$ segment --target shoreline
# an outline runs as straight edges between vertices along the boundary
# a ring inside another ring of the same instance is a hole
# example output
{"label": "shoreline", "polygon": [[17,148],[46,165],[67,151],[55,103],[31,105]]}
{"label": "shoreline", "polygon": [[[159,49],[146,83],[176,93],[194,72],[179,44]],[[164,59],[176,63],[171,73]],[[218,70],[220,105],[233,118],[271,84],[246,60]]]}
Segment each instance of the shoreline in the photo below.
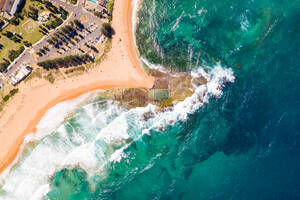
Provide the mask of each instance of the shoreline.
{"label": "shoreline", "polygon": [[0,126],[0,173],[2,173],[8,166],[12,164],[18,153],[26,135],[36,131],[36,126],[49,109],[59,103],[64,101],[73,99],[85,93],[100,89],[125,88],[151,88],[154,82],[154,78],[147,75],[142,68],[134,41],[132,29],[133,27],[132,20],[133,8],[131,0],[115,0],[113,15],[112,25],[116,33],[113,38],[112,43],[112,48],[103,62],[92,70],[82,75],[76,77],[58,81],[53,84],[47,83],[47,81],[40,79],[34,83],[21,83],[19,87],[20,91],[9,103],[5,108],[1,117]]}

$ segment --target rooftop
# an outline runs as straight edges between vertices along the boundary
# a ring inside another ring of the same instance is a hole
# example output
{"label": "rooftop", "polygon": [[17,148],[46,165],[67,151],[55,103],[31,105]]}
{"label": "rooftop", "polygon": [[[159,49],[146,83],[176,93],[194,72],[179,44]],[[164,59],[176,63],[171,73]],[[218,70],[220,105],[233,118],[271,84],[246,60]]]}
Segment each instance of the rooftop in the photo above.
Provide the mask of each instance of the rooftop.
{"label": "rooftop", "polygon": [[18,6],[21,1],[24,1],[22,0],[0,0],[0,8],[1,10],[6,12],[10,14],[10,15],[14,15],[16,13]]}

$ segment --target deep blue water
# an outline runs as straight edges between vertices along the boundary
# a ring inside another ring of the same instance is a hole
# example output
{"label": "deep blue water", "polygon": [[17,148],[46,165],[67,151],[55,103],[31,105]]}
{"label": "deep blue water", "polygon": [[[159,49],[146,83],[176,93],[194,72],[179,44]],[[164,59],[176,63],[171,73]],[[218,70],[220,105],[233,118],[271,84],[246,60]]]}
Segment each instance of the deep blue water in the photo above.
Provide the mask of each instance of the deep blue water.
{"label": "deep blue water", "polygon": [[[169,125],[163,130],[151,128],[148,134],[141,134],[155,121],[143,122],[138,116],[138,110],[128,111],[121,110],[106,111],[112,106],[106,105],[105,101],[97,99],[94,106],[78,108],[75,115],[67,119],[54,135],[44,139],[35,148],[43,148],[43,142],[49,147],[51,143],[55,151],[64,153],[49,153],[61,158],[61,154],[69,155],[69,150],[84,144],[93,149],[79,158],[78,163],[82,162],[90,167],[89,158],[93,155],[101,167],[101,173],[91,173],[75,165],[63,169],[59,168],[49,178],[50,190],[43,199],[116,199],[129,200],[133,199],[238,200],[300,200],[300,47],[300,1],[266,0],[144,0],[139,15],[139,22],[136,35],[138,47],[142,57],[154,64],[160,64],[167,69],[183,71],[189,73],[195,69],[204,68],[208,73],[219,63],[224,68],[232,68],[235,75],[235,81],[226,85],[220,99],[211,98],[209,102],[190,115],[186,121],[177,121],[174,125]],[[113,143],[108,142],[98,135],[119,132],[124,127],[130,137]],[[108,162],[112,152],[124,146],[124,156],[117,162]],[[102,149],[105,155],[101,157]]]}
{"label": "deep blue water", "polygon": [[[299,119],[300,103],[300,7],[299,1],[240,1],[236,0],[220,1],[201,0],[197,1],[154,1],[145,1],[144,6],[149,8],[142,11],[143,21],[140,26],[140,35],[148,36],[155,39],[155,44],[152,40],[147,44],[140,45],[140,50],[146,58],[155,63],[166,65],[165,62],[172,63],[171,67],[187,70],[204,65],[212,65],[219,60],[224,67],[232,67],[236,76],[236,81],[226,88],[222,98],[211,102],[189,119],[188,124],[184,132],[194,134],[195,141],[193,153],[188,153],[183,158],[193,160],[190,167],[192,172],[189,178],[177,186],[168,197],[182,199],[300,199],[300,191],[299,173],[300,165],[300,123]],[[225,139],[215,146],[217,136],[225,134]],[[170,29],[181,15],[180,21],[175,30]],[[173,59],[176,54],[181,55],[181,61]],[[199,16],[200,8],[205,11]],[[201,155],[206,151],[208,155]],[[152,46],[150,51],[147,45]],[[159,43],[159,48],[154,46]]]}
{"label": "deep blue water", "polygon": [[[208,70],[219,62],[224,68],[233,68],[236,78],[235,82],[227,85],[221,99],[211,99],[209,103],[190,116],[184,123],[178,123],[162,132],[151,131],[152,135],[145,135],[126,149],[127,157],[120,162],[110,165],[107,179],[97,182],[96,190],[92,192],[86,188],[85,199],[215,199],[248,200],[300,199],[300,120],[299,116],[300,106],[300,1],[264,0],[188,0],[184,1],[172,0],[144,0],[140,15],[140,23],[137,29],[138,46],[142,56],[155,64],[160,64],[167,68],[188,72],[199,67],[204,67]],[[68,199],[82,199],[74,197]],[[83,195],[83,191],[77,194]]]}

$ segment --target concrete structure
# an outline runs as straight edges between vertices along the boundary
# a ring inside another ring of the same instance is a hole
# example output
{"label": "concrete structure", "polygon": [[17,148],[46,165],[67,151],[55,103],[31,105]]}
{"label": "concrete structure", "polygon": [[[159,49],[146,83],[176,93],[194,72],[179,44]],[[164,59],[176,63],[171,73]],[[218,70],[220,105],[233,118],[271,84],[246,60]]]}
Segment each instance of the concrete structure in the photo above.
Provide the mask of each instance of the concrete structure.
{"label": "concrete structure", "polygon": [[14,86],[16,85],[26,78],[32,71],[32,67],[28,65],[27,66],[23,65],[21,65],[20,69],[14,74],[16,75],[11,76],[11,78],[9,79],[11,79],[10,83]]}
{"label": "concrete structure", "polygon": [[85,0],[85,1],[84,5],[87,10],[90,11],[96,11],[104,13],[104,10],[106,6],[107,2],[107,0]]}
{"label": "concrete structure", "polygon": [[109,0],[98,0],[98,4],[102,6],[106,7],[106,5],[108,1]]}
{"label": "concrete structure", "polygon": [[50,18],[50,12],[46,11],[46,12],[41,13],[38,18],[38,20],[40,23],[44,23],[48,22],[48,21]]}
{"label": "concrete structure", "polygon": [[25,0],[0,0],[0,10],[4,12],[5,13],[6,13],[10,16],[14,16],[16,13],[18,9],[19,4],[23,1]]}
{"label": "concrete structure", "polygon": [[154,100],[158,100],[167,99],[169,98],[169,90],[167,89],[151,89],[149,95],[150,98]]}
{"label": "concrete structure", "polygon": [[97,3],[87,0],[85,4],[85,8],[89,11],[98,11],[99,9],[100,8],[101,8]]}

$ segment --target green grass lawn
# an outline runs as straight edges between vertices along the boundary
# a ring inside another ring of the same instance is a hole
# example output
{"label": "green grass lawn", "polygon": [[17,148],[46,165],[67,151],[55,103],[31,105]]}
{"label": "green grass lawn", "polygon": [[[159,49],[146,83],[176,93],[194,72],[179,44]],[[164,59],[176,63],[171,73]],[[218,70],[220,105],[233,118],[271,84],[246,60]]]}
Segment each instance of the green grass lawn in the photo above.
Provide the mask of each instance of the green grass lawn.
{"label": "green grass lawn", "polygon": [[70,0],[71,4],[76,5],[77,4],[77,0]]}
{"label": "green grass lawn", "polygon": [[107,3],[106,8],[107,6],[107,10],[108,8],[111,12],[113,10],[114,2],[114,0],[109,0]]}
{"label": "green grass lawn", "polygon": [[[2,62],[3,58],[5,58],[9,60],[8,57],[8,52],[11,50],[16,50],[23,46],[23,41],[27,41],[33,44],[40,40],[43,36],[43,35],[39,30],[39,23],[24,15],[24,20],[21,20],[19,25],[15,26],[16,25],[9,24],[5,29],[1,31],[3,33],[7,31],[15,32],[20,34],[20,33],[24,34],[22,35],[23,39],[21,43],[16,43],[5,36],[1,34],[0,42],[3,46],[3,48],[0,52],[0,62]],[[26,4],[23,10],[25,9],[28,10],[29,5],[33,6],[34,7],[40,7],[41,3],[37,2],[26,1]]]}

